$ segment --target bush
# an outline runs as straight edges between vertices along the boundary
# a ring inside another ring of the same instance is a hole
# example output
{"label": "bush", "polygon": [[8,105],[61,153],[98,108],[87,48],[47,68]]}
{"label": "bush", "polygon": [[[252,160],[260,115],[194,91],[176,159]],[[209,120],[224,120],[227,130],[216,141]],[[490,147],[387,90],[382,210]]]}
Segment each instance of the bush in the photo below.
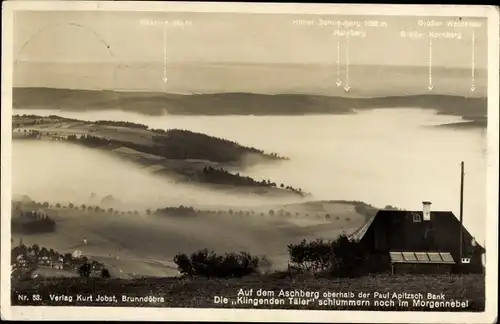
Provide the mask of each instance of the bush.
{"label": "bush", "polygon": [[195,274],[194,271],[191,260],[186,254],[177,254],[174,258],[174,262],[177,266],[179,271],[182,275],[192,276]]}
{"label": "bush", "polygon": [[329,268],[332,264],[333,251],[331,242],[325,242],[320,239],[314,241],[308,242],[304,239],[298,244],[288,244],[288,250],[292,267],[302,271],[323,271]]}
{"label": "bush", "polygon": [[157,209],[154,213],[155,215],[166,216],[197,216],[197,212],[195,211],[193,207],[189,207],[180,205],[182,206],[176,207],[171,207],[161,208]]}
{"label": "bush", "polygon": [[358,242],[349,240],[347,236],[343,235],[332,241],[324,241],[320,239],[308,242],[304,239],[298,244],[292,244],[288,245],[288,250],[290,257],[290,268],[298,270],[302,272],[309,272],[320,273],[328,272],[330,275],[338,277],[346,277],[357,276],[363,273],[363,265],[366,255]]}
{"label": "bush", "polygon": [[101,271],[101,277],[104,278],[110,278],[110,273],[108,269],[107,268],[103,268]]}
{"label": "bush", "polygon": [[91,267],[90,263],[85,262],[78,268],[78,272],[81,277],[89,277],[91,272]]}
{"label": "bush", "polygon": [[364,267],[364,262],[367,255],[363,250],[361,246],[358,242],[349,240],[347,236],[343,235],[333,242],[332,249],[334,257],[333,260],[334,262],[329,270],[333,276],[342,277],[354,277],[366,274]]}
{"label": "bush", "polygon": [[260,259],[245,252],[237,253],[227,253],[224,255],[217,255],[215,252],[205,249],[194,253],[189,256],[181,253],[174,256],[174,261],[182,275],[191,276],[203,276],[208,278],[213,277],[225,278],[232,277],[241,277],[260,272],[259,271],[259,267]]}

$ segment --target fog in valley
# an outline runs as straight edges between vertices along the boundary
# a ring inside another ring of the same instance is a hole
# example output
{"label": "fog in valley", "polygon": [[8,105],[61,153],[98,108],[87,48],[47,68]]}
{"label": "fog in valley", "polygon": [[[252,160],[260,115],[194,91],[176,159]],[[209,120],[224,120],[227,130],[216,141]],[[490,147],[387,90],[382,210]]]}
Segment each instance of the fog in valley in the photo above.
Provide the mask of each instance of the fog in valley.
{"label": "fog in valley", "polygon": [[[275,203],[278,201],[263,197],[224,193],[193,185],[174,183],[172,179],[166,176],[158,176],[141,169],[138,165],[120,158],[111,152],[83,147],[71,143],[27,140],[13,140],[13,190],[14,198],[24,195],[28,195],[32,199],[39,202],[84,204],[98,205],[104,197],[111,195],[116,202],[115,207],[127,210],[138,210],[143,212],[147,209],[181,205],[212,208],[237,206],[241,207]],[[299,199],[288,198],[280,199],[280,203],[297,201]]]}
{"label": "fog in valley", "polygon": [[[55,234],[18,235],[14,232],[12,236],[15,241],[22,239],[25,244],[37,244],[57,249],[62,252],[71,252],[79,248],[87,255],[106,264],[114,276],[125,277],[137,274],[152,276],[169,276],[178,274],[172,261],[178,252],[190,253],[205,248],[211,249],[220,253],[246,251],[258,255],[265,255],[274,263],[273,267],[281,268],[287,263],[286,245],[302,238],[284,228],[276,228],[269,216],[252,219],[247,217],[208,215],[201,217],[165,217],[146,214],[146,210],[180,205],[193,206],[197,209],[246,210],[266,211],[280,204],[299,201],[300,198],[273,199],[264,197],[225,193],[185,184],[171,183],[170,179],[147,173],[131,162],[124,161],[111,153],[62,142],[27,140],[13,140],[13,196],[16,200],[25,195],[38,202],[60,203],[65,206],[72,202],[76,207],[82,204],[105,207],[113,206],[120,214],[86,212],[67,209],[51,210],[50,215],[58,223]],[[109,194],[115,198],[111,205],[102,204],[102,199]],[[140,214],[122,214],[136,209]]]}
{"label": "fog in valley", "polygon": [[[348,115],[308,116],[166,116],[156,117],[113,111],[85,113],[34,110],[24,111],[16,109],[15,113],[53,114],[85,120],[121,120],[145,124],[154,128],[179,128],[221,137],[246,145],[287,156],[292,160],[276,164],[258,165],[241,172],[256,179],[267,179],[301,188],[313,194],[310,199],[333,200],[358,200],[380,207],[391,205],[406,209],[420,210],[422,200],[431,200],[433,210],[452,210],[458,217],[459,211],[460,162],[464,160],[466,170],[464,210],[464,224],[482,242],[486,215],[486,135],[482,129],[461,129],[434,127],[440,124],[458,122],[461,118],[434,114],[432,110],[406,109],[379,109]],[[165,179],[146,174],[134,165],[120,161],[103,153],[65,144],[14,141],[13,158],[13,189],[15,194],[27,194],[35,200],[67,200],[84,201],[93,191],[97,196],[111,195],[135,208],[153,208],[168,205],[217,205],[236,206],[286,203],[290,201],[224,194],[184,185],[172,184]]]}

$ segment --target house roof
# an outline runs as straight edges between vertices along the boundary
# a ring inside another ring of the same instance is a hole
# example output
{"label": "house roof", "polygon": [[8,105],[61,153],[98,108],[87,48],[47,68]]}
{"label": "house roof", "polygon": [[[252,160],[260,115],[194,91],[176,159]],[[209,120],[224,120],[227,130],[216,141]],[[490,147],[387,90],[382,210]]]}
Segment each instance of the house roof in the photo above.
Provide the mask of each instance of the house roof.
{"label": "house roof", "polygon": [[[361,241],[376,219],[383,218],[392,221],[397,221],[398,224],[402,229],[405,222],[413,222],[413,216],[418,214],[423,222],[423,212],[421,211],[386,210],[379,210],[376,215],[373,216],[357,230],[350,235],[348,239]],[[431,211],[431,220],[438,230],[446,230],[454,224],[458,224],[460,222],[451,211]],[[464,240],[467,240],[467,236],[472,237],[465,227],[463,227],[464,236]],[[484,252],[486,250],[477,243],[477,248]],[[406,217],[409,215],[412,217]]]}
{"label": "house roof", "polygon": [[361,240],[368,230],[375,219],[377,215],[378,214],[371,216],[365,223],[354,232],[353,233],[349,235],[349,239],[353,241],[357,241]]}
{"label": "house roof", "polygon": [[423,264],[455,264],[455,261],[450,253],[446,252],[390,252],[391,263],[400,263]]}

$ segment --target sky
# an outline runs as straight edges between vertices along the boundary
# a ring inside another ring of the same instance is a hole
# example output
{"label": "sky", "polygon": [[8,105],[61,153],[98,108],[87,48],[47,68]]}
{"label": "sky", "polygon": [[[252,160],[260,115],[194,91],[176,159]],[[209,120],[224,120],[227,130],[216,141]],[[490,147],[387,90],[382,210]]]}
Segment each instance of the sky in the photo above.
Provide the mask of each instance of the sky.
{"label": "sky", "polygon": [[[473,21],[482,23],[482,27],[475,28],[418,27],[418,17],[387,17],[278,14],[192,13],[117,12],[90,12],[23,11],[14,14],[14,58],[19,62],[83,63],[92,62],[132,63],[137,62],[163,62],[165,49],[168,63],[184,62],[227,63],[233,62],[274,64],[279,63],[298,63],[331,64],[337,60],[337,41],[342,56],[348,57],[351,64],[426,66],[429,59],[429,38],[413,39],[401,36],[401,32],[421,31],[458,32],[462,34],[462,39],[435,39],[432,43],[433,65],[448,67],[470,67],[472,52],[472,32],[474,28],[475,56],[476,68],[486,68],[486,28],[484,20],[461,17],[461,21]],[[318,26],[319,19],[330,20],[342,20],[359,22],[363,25],[365,20],[385,21],[387,27],[338,28],[364,33],[365,37],[353,36],[347,38],[334,36],[337,26]],[[169,25],[166,29],[166,44],[163,39],[164,26],[158,25],[142,25],[140,21],[166,20],[182,20],[190,24],[182,26]],[[315,21],[314,25],[293,24],[298,19]],[[454,18],[439,19],[425,16],[424,20],[448,21]]]}

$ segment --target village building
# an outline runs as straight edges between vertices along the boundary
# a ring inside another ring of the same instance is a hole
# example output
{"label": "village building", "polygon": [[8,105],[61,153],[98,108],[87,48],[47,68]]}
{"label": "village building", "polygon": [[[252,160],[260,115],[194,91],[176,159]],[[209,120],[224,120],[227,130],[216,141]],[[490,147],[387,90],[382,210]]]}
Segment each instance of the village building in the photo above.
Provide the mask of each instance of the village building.
{"label": "village building", "polygon": [[479,245],[451,211],[431,211],[429,202],[424,202],[422,211],[384,210],[378,211],[376,215],[372,217],[360,228],[350,236],[350,241],[358,241],[362,248],[369,255],[366,265],[373,272],[380,272],[389,271],[393,273],[440,273],[463,272],[482,273],[484,269],[483,260],[485,249]]}
{"label": "village building", "polygon": [[21,269],[27,269],[28,263],[28,262],[25,257],[21,254],[19,254],[16,258],[16,260],[14,264],[14,268]]}
{"label": "village building", "polygon": [[63,258],[59,257],[57,258],[58,257],[54,258],[53,259],[51,263],[51,267],[54,269],[59,270],[63,270],[64,268],[64,262]]}
{"label": "village building", "polygon": [[38,258],[38,265],[41,266],[49,266],[51,265],[51,261],[49,257],[47,256],[43,256]]}

